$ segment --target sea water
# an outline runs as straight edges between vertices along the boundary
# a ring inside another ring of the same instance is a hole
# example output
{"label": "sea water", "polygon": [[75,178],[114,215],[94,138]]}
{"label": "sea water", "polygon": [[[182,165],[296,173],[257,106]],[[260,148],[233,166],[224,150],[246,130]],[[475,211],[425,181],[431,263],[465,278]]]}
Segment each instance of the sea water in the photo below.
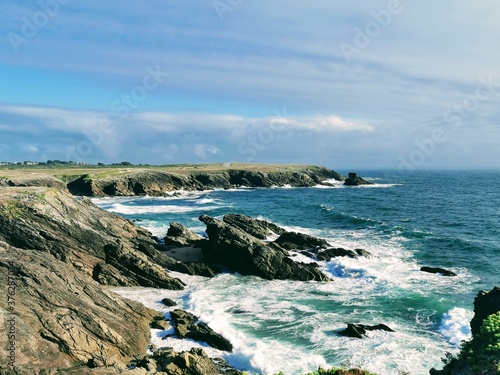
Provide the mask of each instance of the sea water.
{"label": "sea water", "polygon": [[[271,221],[288,229],[324,238],[333,245],[350,249],[363,248],[373,256],[356,258],[336,258],[329,262],[319,262],[322,270],[334,279],[330,283],[269,280],[235,274],[222,274],[212,279],[173,273],[187,284],[186,290],[176,291],[121,287],[117,292],[167,314],[169,310],[159,301],[167,296],[179,302],[178,306],[193,313],[231,341],[234,346],[233,353],[226,353],[205,347],[210,356],[222,356],[233,366],[254,374],[284,372],[288,374],[298,374],[324,367],[346,365],[359,366],[382,375],[407,372],[413,375],[428,374],[431,367],[440,368],[447,352],[456,353],[462,340],[470,338],[469,322],[473,315],[473,300],[478,291],[500,285],[500,171],[427,171],[404,175],[396,171],[357,171],[375,184],[364,187],[345,187],[340,184],[330,187],[215,190],[204,192],[182,192],[173,198],[155,198],[147,197],[94,199],[100,207],[131,219],[163,238],[171,221],[180,222],[202,235],[206,227],[197,218],[204,213],[219,218],[228,213],[239,213]],[[386,324],[396,332],[372,331],[364,339],[348,338],[336,334],[349,323]],[[173,331],[152,330],[152,342],[158,346],[172,346],[180,351],[200,344],[165,336]],[[458,277],[445,277],[418,271],[423,266],[443,267],[457,273]]]}

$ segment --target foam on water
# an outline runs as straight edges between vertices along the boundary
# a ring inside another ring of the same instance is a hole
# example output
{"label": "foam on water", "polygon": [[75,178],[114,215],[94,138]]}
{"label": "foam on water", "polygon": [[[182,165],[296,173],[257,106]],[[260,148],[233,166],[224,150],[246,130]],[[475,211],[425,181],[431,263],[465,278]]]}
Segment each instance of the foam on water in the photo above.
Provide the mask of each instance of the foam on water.
{"label": "foam on water", "polygon": [[441,333],[454,347],[459,348],[462,341],[471,339],[471,332],[470,323],[469,323],[473,316],[473,312],[462,308],[455,308],[444,314],[440,328]]}
{"label": "foam on water", "polygon": [[[330,275],[334,282],[319,282],[268,281],[253,277],[225,274],[209,279],[173,273],[188,285],[184,291],[128,289],[129,295],[150,307],[166,313],[168,309],[158,303],[164,296],[177,300],[181,308],[196,314],[216,331],[230,340],[234,346],[234,353],[224,353],[204,346],[210,356],[222,356],[233,366],[256,374],[283,371],[292,375],[315,370],[319,366],[338,366],[345,360],[383,375],[396,375],[401,369],[415,375],[427,375],[431,367],[442,368],[440,359],[447,352],[456,353],[461,340],[469,338],[470,332],[468,325],[472,312],[461,307],[470,305],[470,301],[459,301],[460,296],[475,294],[480,278],[466,267],[440,265],[444,257],[431,258],[419,257],[412,245],[425,246],[417,234],[425,232],[425,237],[435,238],[436,228],[428,225],[408,229],[405,224],[391,222],[391,217],[360,210],[349,213],[348,204],[334,201],[345,213],[329,205],[323,205],[320,218],[304,215],[314,220],[309,222],[293,210],[293,197],[303,197],[299,188],[284,192],[280,189],[266,190],[266,197],[272,191],[278,201],[271,201],[270,209],[253,208],[247,198],[231,192],[246,191],[261,200],[264,193],[258,189],[236,189],[231,191],[213,191],[170,204],[167,198],[159,203],[174,210],[163,213],[162,222],[148,216],[139,225],[157,228],[165,233],[169,221],[181,221],[201,234],[205,229],[196,218],[202,210],[233,205],[241,212],[273,222],[289,230],[324,238],[335,247],[368,250],[372,256],[353,258],[336,258],[329,262],[317,262],[322,271]],[[347,322],[367,324],[387,324],[397,332],[370,332],[365,340],[345,338],[336,334]],[[163,341],[166,332],[152,330],[152,341],[159,346],[173,346],[177,351],[204,344],[169,337]],[[442,266],[457,273],[458,277],[445,277],[419,271],[428,259],[437,259],[435,266]],[[350,199],[351,195],[362,197],[369,193],[359,190],[339,190],[337,199]],[[319,198],[315,205],[296,205],[318,212],[327,191],[312,190]],[[108,207],[118,203],[125,207],[134,202],[124,199],[104,201]],[[276,202],[292,202],[283,212],[273,212]],[[294,260],[312,262],[309,258],[291,252]],[[154,205],[141,199],[135,208]],[[392,192],[380,190],[378,196],[383,197],[390,193],[392,202]],[[389,187],[397,184],[380,184],[372,187]],[[213,213],[220,218],[226,212],[222,210]],[[287,224],[298,223],[303,226],[281,225],[280,221]],[[308,200],[312,191],[304,189]]]}
{"label": "foam on water", "polygon": [[219,206],[188,206],[166,205],[158,205],[136,206],[127,206],[120,203],[116,203],[107,208],[111,212],[127,215],[155,214],[162,213],[181,213],[213,210],[221,207]]}

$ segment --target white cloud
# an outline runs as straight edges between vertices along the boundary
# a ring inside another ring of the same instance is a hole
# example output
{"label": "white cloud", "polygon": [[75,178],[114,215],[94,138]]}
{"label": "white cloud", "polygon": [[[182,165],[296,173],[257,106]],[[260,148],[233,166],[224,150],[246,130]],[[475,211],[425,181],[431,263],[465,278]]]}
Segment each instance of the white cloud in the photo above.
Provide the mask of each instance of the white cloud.
{"label": "white cloud", "polygon": [[21,147],[21,149],[24,153],[25,152],[32,154],[37,154],[39,150],[40,149],[36,146],[32,145],[25,145]]}
{"label": "white cloud", "polygon": [[209,159],[209,155],[215,155],[219,153],[220,149],[217,147],[213,145],[201,144],[195,144],[193,148],[193,151],[195,155],[205,161]]}

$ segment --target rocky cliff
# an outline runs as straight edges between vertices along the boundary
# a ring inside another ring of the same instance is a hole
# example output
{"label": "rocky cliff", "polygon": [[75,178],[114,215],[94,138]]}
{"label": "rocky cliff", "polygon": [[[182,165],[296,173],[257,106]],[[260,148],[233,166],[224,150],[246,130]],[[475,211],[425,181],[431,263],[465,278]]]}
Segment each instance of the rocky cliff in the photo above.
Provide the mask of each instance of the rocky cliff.
{"label": "rocky cliff", "polygon": [[[125,300],[107,290],[103,285],[142,286],[182,289],[184,285],[180,280],[170,277],[164,267],[177,262],[155,249],[156,242],[147,231],[137,228],[129,221],[99,209],[87,199],[77,200],[65,191],[51,188],[16,188],[0,189],[0,283],[5,297],[8,285],[13,299],[1,298],[0,303],[0,322],[3,332],[9,332],[10,326],[15,328],[15,370],[9,367],[3,351],[0,357],[0,374],[37,374],[44,370],[66,369],[70,373],[84,374],[92,368],[105,368],[108,374],[125,368],[125,364],[135,356],[144,355],[149,342],[151,320],[158,314],[140,304]],[[0,339],[2,348],[8,347],[7,335],[2,334]]]}
{"label": "rocky cliff", "polygon": [[290,185],[296,187],[310,187],[332,179],[340,181],[346,179],[341,175],[327,168],[312,166],[290,168],[275,168],[269,171],[258,171],[243,169],[226,169],[214,171],[191,171],[187,173],[176,173],[160,170],[134,170],[129,173],[109,176],[94,174],[87,174],[75,178],[68,183],[67,187],[74,195],[95,196],[130,196],[139,195],[162,196],[176,190],[205,190],[219,188],[233,188],[242,186],[251,187],[265,187]]}

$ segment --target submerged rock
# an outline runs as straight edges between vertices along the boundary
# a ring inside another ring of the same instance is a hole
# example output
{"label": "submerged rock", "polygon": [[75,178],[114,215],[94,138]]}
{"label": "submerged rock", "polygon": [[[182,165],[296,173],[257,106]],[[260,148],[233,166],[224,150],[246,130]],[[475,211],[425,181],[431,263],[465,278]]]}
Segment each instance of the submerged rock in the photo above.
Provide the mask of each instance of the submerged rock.
{"label": "submerged rock", "polygon": [[457,276],[457,274],[453,272],[442,268],[435,267],[431,267],[423,266],[425,267],[421,267],[420,271],[430,273],[439,274],[450,277]]}
{"label": "submerged rock", "polygon": [[372,326],[360,324],[354,324],[348,323],[348,327],[343,330],[338,332],[339,335],[355,338],[362,338],[366,336],[366,331],[381,330],[389,332],[396,332],[386,325],[382,324],[378,324]]}
{"label": "submerged rock", "polygon": [[348,177],[344,182],[344,185],[349,186],[369,185],[373,184],[372,183],[368,181],[365,180],[357,175],[357,173],[353,172],[349,172]]}

